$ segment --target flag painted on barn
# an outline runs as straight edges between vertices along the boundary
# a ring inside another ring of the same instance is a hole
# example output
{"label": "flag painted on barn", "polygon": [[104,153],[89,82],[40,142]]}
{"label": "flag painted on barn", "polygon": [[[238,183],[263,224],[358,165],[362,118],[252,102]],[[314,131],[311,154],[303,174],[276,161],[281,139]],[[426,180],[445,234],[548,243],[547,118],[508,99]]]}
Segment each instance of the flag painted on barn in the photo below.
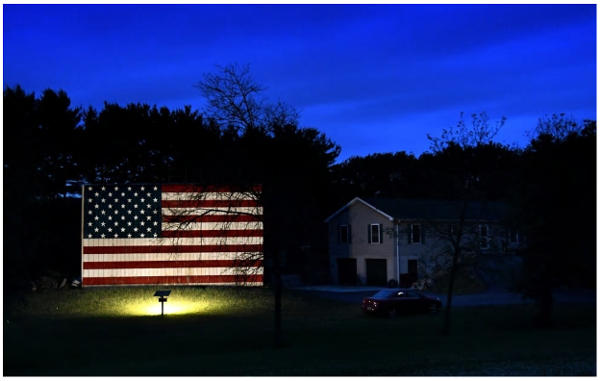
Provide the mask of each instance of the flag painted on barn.
{"label": "flag painted on barn", "polygon": [[228,284],[257,285],[263,283],[263,237],[262,208],[258,201],[259,185],[243,191],[227,187],[213,187],[169,184],[151,185],[84,185],[82,196],[83,209],[82,246],[82,286],[137,285],[224,285]]}

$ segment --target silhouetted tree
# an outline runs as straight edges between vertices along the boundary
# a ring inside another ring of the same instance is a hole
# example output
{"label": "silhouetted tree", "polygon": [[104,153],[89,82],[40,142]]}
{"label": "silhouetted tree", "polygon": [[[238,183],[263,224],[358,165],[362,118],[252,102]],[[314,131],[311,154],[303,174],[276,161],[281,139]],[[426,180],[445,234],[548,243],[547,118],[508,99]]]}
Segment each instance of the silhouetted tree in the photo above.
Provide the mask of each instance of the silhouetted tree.
{"label": "silhouetted tree", "polygon": [[541,119],[531,136],[535,136],[524,151],[518,191],[512,199],[515,210],[515,218],[522,223],[526,239],[526,248],[524,252],[522,291],[538,301],[540,307],[534,321],[544,326],[552,324],[552,286],[567,284],[595,287],[596,277],[596,203],[596,122],[587,120],[582,123],[577,123],[561,114]]}

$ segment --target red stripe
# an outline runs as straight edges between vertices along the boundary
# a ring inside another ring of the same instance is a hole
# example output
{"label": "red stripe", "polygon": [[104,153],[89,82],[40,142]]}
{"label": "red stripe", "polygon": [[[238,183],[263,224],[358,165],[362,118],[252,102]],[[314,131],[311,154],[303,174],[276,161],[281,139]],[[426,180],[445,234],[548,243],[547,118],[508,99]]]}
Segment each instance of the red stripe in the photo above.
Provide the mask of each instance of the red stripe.
{"label": "red stripe", "polygon": [[162,208],[199,208],[222,207],[255,207],[260,205],[256,200],[205,200],[199,199],[201,200],[162,200],[161,204]]}
{"label": "red stripe", "polygon": [[263,230],[169,230],[161,232],[161,238],[177,238],[200,237],[263,237]]}
{"label": "red stripe", "polygon": [[263,244],[256,244],[254,245],[197,245],[179,246],[175,245],[157,246],[89,246],[83,248],[83,254],[118,254],[141,253],[187,253],[216,252],[263,252]]}
{"label": "red stripe", "polygon": [[83,279],[83,286],[127,285],[164,285],[187,284],[220,283],[230,283],[263,282],[263,274],[253,274],[251,275],[224,275],[202,276],[163,276],[141,277],[88,277]]}
{"label": "red stripe", "polygon": [[248,186],[244,187],[228,186],[207,186],[188,184],[165,184],[161,186],[162,192],[261,192],[262,188],[260,185]]}
{"label": "red stripe", "polygon": [[183,216],[171,215],[162,215],[163,222],[231,222],[253,222],[262,221],[262,215],[207,215],[197,216],[187,215]]}
{"label": "red stripe", "polygon": [[201,260],[197,261],[150,261],[98,262],[84,262],[83,267],[85,269],[120,269],[143,268],[198,268],[221,267],[241,267],[245,268],[250,267],[261,267],[263,263],[259,260],[254,261],[250,260]]}

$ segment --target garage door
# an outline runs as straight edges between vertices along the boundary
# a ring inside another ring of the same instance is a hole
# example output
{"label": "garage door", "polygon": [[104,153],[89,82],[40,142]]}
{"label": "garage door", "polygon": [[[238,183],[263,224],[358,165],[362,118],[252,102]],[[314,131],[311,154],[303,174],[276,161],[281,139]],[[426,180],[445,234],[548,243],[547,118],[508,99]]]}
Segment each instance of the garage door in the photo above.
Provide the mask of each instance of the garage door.
{"label": "garage door", "polygon": [[339,284],[344,285],[356,285],[357,279],[356,280],[357,272],[357,263],[355,258],[337,258],[338,272],[338,278]]}
{"label": "garage door", "polygon": [[387,278],[387,272],[386,259],[366,259],[366,267],[367,285],[372,286],[386,286],[388,281]]}

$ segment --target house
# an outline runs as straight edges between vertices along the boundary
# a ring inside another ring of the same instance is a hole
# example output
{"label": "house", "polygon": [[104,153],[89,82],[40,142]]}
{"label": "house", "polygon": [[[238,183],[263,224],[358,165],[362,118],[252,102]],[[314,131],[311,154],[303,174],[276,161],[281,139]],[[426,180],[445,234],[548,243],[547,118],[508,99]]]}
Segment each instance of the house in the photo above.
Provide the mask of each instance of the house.
{"label": "house", "polygon": [[[357,197],[327,218],[329,241],[330,275],[333,284],[357,284],[381,286],[391,284],[411,285],[417,279],[430,276],[440,269],[447,268],[451,257],[452,243],[460,233],[462,251],[466,256],[477,254],[489,255],[509,253],[520,246],[518,231],[505,224],[505,209],[500,202],[463,202],[436,200],[369,198],[364,199]],[[460,215],[464,215],[462,225]]]}

